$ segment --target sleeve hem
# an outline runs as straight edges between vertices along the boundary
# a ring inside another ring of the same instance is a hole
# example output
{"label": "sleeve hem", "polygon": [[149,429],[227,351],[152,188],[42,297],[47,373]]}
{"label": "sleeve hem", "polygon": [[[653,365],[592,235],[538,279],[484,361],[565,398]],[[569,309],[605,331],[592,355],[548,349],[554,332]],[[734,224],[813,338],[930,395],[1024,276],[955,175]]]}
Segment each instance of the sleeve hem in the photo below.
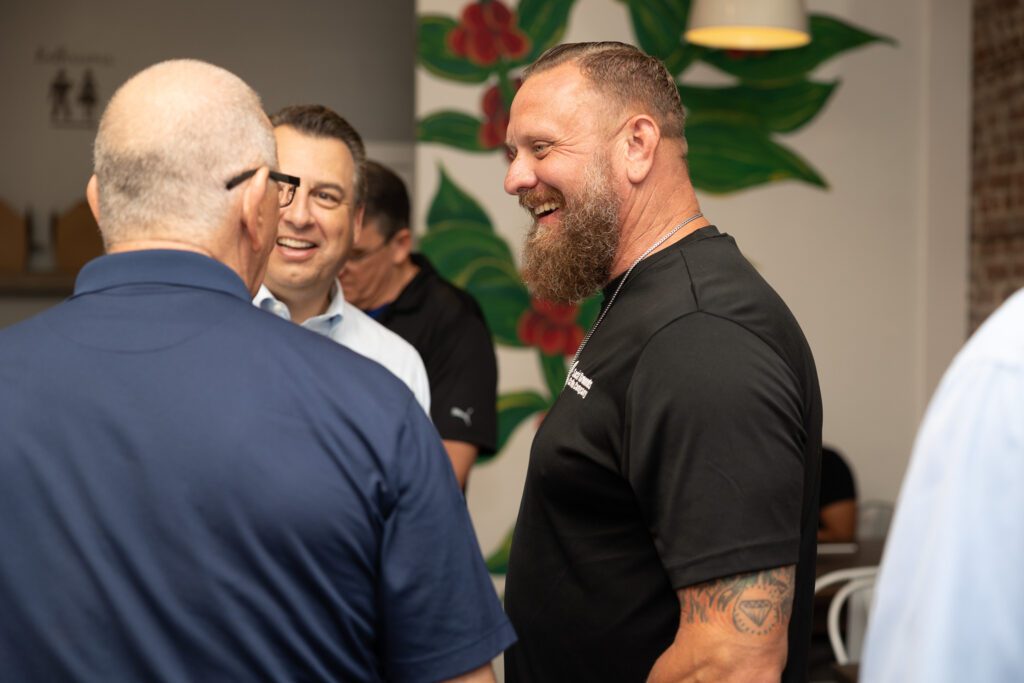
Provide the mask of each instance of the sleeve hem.
{"label": "sleeve hem", "polygon": [[443,653],[417,659],[393,661],[391,668],[391,679],[408,683],[435,683],[467,673],[484,665],[499,655],[516,641],[516,635],[509,621],[505,620],[481,637],[469,644]]}
{"label": "sleeve hem", "polygon": [[799,563],[800,545],[799,536],[746,547],[725,549],[714,554],[702,556],[690,561],[675,563],[666,563],[666,570],[673,588],[677,590],[697,584],[724,577],[750,573],[783,566],[793,565]]}

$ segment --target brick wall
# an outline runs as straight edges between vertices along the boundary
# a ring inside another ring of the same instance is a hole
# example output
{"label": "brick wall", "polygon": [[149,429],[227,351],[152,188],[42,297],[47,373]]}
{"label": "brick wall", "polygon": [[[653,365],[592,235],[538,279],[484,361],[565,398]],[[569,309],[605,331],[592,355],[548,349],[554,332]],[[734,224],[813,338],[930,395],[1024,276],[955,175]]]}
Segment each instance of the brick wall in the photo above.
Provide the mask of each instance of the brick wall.
{"label": "brick wall", "polygon": [[1024,285],[1024,0],[973,0],[973,54],[972,206],[969,321],[972,332],[1005,298]]}

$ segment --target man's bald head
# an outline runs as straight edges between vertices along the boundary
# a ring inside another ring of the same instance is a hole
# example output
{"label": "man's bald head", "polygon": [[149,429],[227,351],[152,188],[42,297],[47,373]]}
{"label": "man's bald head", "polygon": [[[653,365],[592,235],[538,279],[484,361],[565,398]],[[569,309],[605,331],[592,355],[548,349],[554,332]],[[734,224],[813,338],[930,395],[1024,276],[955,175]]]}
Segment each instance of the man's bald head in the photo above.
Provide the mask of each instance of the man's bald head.
{"label": "man's bald head", "polygon": [[113,96],[102,117],[94,148],[95,173],[97,178],[101,232],[108,247],[123,241],[143,239],[168,239],[202,245],[224,223],[235,196],[224,188],[228,179],[248,169],[264,165],[276,167],[276,148],[272,129],[257,94],[238,77],[219,67],[193,60],[173,60],[154,65],[132,77]]}

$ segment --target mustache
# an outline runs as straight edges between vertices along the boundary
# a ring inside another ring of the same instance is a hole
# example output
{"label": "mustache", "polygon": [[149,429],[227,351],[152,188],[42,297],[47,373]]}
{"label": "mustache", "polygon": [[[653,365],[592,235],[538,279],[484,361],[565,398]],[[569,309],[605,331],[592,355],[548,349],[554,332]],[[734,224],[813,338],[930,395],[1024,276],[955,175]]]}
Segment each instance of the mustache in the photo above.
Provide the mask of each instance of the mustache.
{"label": "mustache", "polygon": [[548,201],[554,201],[559,203],[564,206],[566,203],[564,195],[559,190],[549,189],[534,189],[521,192],[518,199],[520,206],[525,210],[532,213],[531,209]]}

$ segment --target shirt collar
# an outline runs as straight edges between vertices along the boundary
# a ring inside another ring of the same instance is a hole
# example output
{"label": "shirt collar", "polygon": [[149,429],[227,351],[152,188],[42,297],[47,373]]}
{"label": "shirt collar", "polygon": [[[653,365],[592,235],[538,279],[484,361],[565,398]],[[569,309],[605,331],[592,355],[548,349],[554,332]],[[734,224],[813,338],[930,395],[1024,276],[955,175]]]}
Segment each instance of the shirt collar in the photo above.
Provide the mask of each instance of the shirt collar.
{"label": "shirt collar", "polygon": [[393,309],[397,311],[415,310],[421,307],[428,293],[428,280],[438,275],[432,265],[422,254],[414,253],[409,257],[419,270],[402,291],[392,304]]}
{"label": "shirt collar", "polygon": [[83,267],[77,276],[73,296],[97,292],[119,286],[135,284],[163,284],[205,289],[222,292],[247,301],[250,297],[249,292],[239,275],[227,266],[212,258],[198,253],[181,250],[140,250],[105,255],[92,260]]}
{"label": "shirt collar", "polygon": [[[332,286],[330,301],[327,309],[324,313],[311,317],[302,323],[302,327],[328,335],[341,324],[344,315],[345,301],[340,283],[336,279]],[[286,304],[276,298],[265,284],[262,284],[252,302],[261,309],[272,313],[286,320],[291,320],[290,312]]]}

